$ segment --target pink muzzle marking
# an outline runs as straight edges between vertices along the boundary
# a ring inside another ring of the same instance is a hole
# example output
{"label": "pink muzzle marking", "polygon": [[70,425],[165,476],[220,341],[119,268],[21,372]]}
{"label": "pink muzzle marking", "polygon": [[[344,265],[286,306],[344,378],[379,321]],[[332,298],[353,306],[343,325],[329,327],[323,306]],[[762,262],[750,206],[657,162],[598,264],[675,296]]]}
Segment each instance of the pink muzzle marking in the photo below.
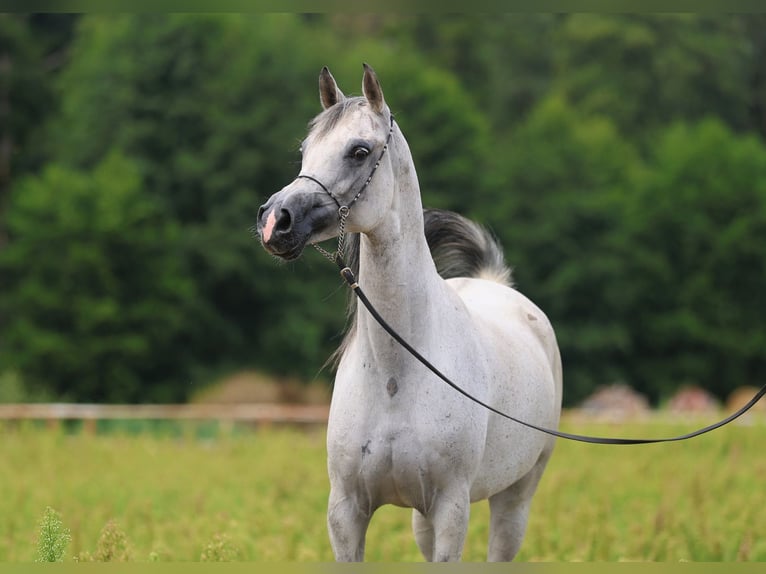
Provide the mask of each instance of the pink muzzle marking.
{"label": "pink muzzle marking", "polygon": [[268,243],[270,239],[274,229],[276,222],[276,218],[274,214],[274,210],[272,210],[267,217],[266,223],[263,229],[263,239],[265,243]]}

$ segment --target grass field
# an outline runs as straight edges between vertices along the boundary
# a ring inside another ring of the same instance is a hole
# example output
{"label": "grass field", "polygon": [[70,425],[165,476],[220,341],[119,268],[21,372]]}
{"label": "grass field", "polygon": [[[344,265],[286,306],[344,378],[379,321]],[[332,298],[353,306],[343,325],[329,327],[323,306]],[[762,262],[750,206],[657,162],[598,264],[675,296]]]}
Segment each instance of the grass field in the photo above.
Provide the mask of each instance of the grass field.
{"label": "grass field", "polygon": [[[105,536],[125,537],[128,546],[124,558],[134,561],[195,561],[204,558],[255,561],[332,561],[325,523],[327,488],[323,431],[274,430],[214,435],[202,439],[193,433],[121,432],[92,435],[51,431],[29,425],[18,428],[2,427],[0,486],[0,561],[34,561],[39,523],[47,505],[57,510],[72,537],[64,559],[95,555]],[[518,559],[538,561],[766,561],[766,458],[766,423],[751,425],[735,425],[688,442],[659,445],[616,447],[560,442],[536,495],[526,539]],[[367,559],[373,561],[422,561],[410,531],[410,511],[386,506],[375,514],[368,534]],[[690,430],[695,424],[633,424],[622,427],[564,420],[563,430],[626,436],[670,434]],[[485,558],[489,513],[485,502],[474,505],[463,559],[479,562]]]}

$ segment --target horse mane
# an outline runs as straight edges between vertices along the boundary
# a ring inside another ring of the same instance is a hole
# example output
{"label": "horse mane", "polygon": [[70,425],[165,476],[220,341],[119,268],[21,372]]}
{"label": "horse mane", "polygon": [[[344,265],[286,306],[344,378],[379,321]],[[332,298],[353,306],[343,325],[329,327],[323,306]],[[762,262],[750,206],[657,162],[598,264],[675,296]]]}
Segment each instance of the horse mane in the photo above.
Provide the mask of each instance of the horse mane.
{"label": "horse mane", "polygon": [[[485,279],[513,287],[511,269],[506,263],[501,245],[495,236],[486,228],[454,212],[438,209],[423,209],[425,237],[438,272],[441,277],[445,279],[461,277]],[[336,368],[356,332],[357,297],[349,291],[347,309],[347,328],[343,339],[337,350],[332,354],[326,363]],[[344,261],[358,278],[360,260],[360,238],[358,232],[346,235],[344,251]]]}

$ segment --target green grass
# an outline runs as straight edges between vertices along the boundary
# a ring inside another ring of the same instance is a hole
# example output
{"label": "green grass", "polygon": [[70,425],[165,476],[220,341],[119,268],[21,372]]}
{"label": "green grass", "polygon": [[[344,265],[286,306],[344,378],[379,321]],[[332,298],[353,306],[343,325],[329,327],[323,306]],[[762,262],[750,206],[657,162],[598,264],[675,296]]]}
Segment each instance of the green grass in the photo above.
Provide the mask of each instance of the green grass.
{"label": "green grass", "polygon": [[[120,540],[122,556],[135,561],[243,560],[252,561],[332,561],[325,523],[328,490],[323,431],[273,430],[227,434],[183,432],[162,434],[115,432],[91,436],[78,432],[51,432],[31,424],[18,428],[0,427],[3,439],[0,445],[0,561],[33,561],[37,557],[40,522],[48,506],[56,510],[72,537],[63,559],[93,559],[110,554],[109,539]],[[766,560],[766,488],[765,424],[731,427],[688,442],[658,445],[617,447],[578,444],[560,441],[536,496],[520,560],[573,561],[606,560],[711,561]],[[375,561],[422,561],[410,532],[410,511],[386,506],[376,513],[368,533],[367,559]],[[564,430],[599,434],[662,435],[690,430],[690,425],[614,425],[565,422]],[[474,505],[463,559],[479,561],[485,558],[489,515],[486,502]]]}

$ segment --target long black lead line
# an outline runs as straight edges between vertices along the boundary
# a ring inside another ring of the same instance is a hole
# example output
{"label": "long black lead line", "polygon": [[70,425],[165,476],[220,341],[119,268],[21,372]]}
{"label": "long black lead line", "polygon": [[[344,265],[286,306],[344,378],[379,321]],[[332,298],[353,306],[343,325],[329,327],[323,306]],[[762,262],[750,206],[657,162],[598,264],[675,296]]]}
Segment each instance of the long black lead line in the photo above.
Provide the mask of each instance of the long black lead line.
{"label": "long black lead line", "polygon": [[366,296],[357,282],[352,270],[346,266],[339,254],[334,258],[341,271],[341,275],[358,299],[383,329],[415,358],[452,388],[473,402],[500,416],[529,428],[563,439],[594,444],[629,445],[676,442],[690,439],[715,430],[735,420],[752,408],[766,393],[766,385],[763,386],[749,402],[737,411],[724,419],[713,424],[689,433],[673,437],[644,439],[638,439],[603,437],[597,437],[568,433],[535,425],[514,417],[496,409],[473,396],[452,381],[425,358],[397,333],[383,318],[377,311]]}

